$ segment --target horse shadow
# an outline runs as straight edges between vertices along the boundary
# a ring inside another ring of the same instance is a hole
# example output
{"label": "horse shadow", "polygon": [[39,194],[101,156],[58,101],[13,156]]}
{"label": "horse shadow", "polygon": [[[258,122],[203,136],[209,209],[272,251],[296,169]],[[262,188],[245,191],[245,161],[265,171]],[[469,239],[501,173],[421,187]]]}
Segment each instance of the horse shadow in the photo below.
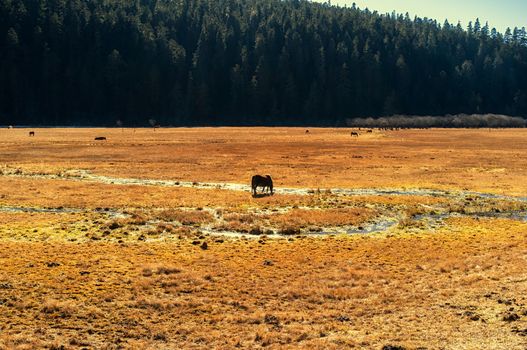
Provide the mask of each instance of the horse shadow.
{"label": "horse shadow", "polygon": [[260,198],[269,197],[273,195],[269,193],[258,193],[256,194],[252,194],[252,197],[255,198]]}

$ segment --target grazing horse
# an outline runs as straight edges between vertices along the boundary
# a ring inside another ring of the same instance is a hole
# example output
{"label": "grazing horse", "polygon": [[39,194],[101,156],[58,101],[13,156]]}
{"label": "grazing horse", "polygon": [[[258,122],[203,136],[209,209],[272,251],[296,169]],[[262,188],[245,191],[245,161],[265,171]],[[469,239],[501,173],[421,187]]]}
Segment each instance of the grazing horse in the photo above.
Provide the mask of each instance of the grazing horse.
{"label": "grazing horse", "polygon": [[251,185],[253,196],[256,196],[258,187],[262,187],[263,188],[262,192],[265,192],[266,187],[272,196],[273,194],[273,183],[272,179],[270,175],[263,176],[259,175],[254,175],[252,178]]}
{"label": "grazing horse", "polygon": [[102,136],[98,137],[94,137],[96,138],[94,140],[98,141],[107,140],[107,138]]}
{"label": "grazing horse", "polygon": [[351,137],[355,137],[353,136],[358,137],[359,135],[359,133],[357,132],[351,132]]}
{"label": "grazing horse", "polygon": [[35,132],[34,131],[30,131],[29,134],[29,136],[35,136]]}

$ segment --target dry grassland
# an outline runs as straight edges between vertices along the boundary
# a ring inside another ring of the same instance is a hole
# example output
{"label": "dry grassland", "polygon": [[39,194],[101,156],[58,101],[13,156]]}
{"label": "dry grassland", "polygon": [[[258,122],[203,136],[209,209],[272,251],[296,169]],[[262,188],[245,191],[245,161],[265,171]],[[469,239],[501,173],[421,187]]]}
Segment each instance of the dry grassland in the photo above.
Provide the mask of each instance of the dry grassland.
{"label": "dry grassland", "polygon": [[[298,128],[184,128],[180,129],[138,129],[55,129],[36,129],[36,137],[28,138],[26,129],[0,130],[0,164],[15,165],[25,170],[56,172],[69,169],[86,169],[98,174],[131,177],[179,180],[247,183],[254,173],[272,173],[277,186],[292,186],[317,188],[346,187],[376,187],[465,188],[478,191],[514,194],[525,194],[527,190],[526,172],[527,156],[527,140],[524,129],[496,130],[441,129],[364,133],[358,138],[350,138],[350,129],[311,129],[309,134]],[[94,136],[107,136],[108,142],[93,142]]]}
{"label": "dry grassland", "polygon": [[[353,140],[348,129],[317,129],[277,128],[197,128],[193,129],[35,129],[36,136],[29,138],[24,129],[0,130],[0,349],[230,349],[234,348],[305,349],[379,349],[397,346],[407,349],[527,349],[527,202],[512,197],[527,197],[527,131],[521,130],[411,130],[365,133]],[[252,198],[248,191],[149,185],[124,185],[81,180],[61,175],[81,170],[119,178],[163,179],[177,181],[249,184],[250,175],[272,173],[276,187],[309,188],[309,194],[278,194],[272,197]],[[453,192],[435,196],[422,194],[335,194],[328,188],[354,188],[439,189]],[[380,225],[377,233],[343,234],[351,230],[367,231],[371,225]],[[473,191],[513,196],[508,198],[458,192]],[[108,142],[93,142],[94,136],[107,136]],[[319,234],[328,230],[337,234]]]}

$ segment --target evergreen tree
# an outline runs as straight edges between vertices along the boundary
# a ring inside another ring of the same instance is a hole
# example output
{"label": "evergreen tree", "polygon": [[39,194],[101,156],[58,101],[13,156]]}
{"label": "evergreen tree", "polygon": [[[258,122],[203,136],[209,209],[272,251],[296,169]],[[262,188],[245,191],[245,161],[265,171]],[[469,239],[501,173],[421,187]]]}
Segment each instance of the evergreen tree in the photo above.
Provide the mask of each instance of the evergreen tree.
{"label": "evergreen tree", "polygon": [[124,126],[147,125],[150,118],[162,124],[179,125],[228,124],[340,125],[348,118],[403,114],[507,113],[527,117],[527,36],[525,28],[507,29],[503,34],[476,19],[464,30],[459,22],[455,27],[446,20],[441,26],[434,20],[393,13],[385,14],[359,9],[355,4],[347,9],[303,0],[110,0],[0,0],[0,124],[91,125],[114,125],[118,119]]}

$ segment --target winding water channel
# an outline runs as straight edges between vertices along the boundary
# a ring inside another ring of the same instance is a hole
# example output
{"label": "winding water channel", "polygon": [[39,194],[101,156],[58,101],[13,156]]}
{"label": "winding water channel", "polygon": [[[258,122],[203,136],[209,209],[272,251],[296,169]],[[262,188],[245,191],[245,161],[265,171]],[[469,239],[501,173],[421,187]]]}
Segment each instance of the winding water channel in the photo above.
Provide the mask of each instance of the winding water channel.
{"label": "winding water channel", "polygon": [[[166,180],[127,178],[119,178],[93,174],[85,170],[74,170],[59,175],[47,174],[26,174],[17,172],[9,173],[4,172],[2,176],[82,181],[119,185],[157,186],[170,187],[185,187],[203,189],[215,189],[250,192],[250,186],[242,184],[228,183],[170,181]],[[482,199],[488,199],[527,203],[527,197],[516,197],[486,193],[466,191],[446,191],[430,189],[376,189],[372,188],[360,189],[335,188],[322,191],[333,196],[431,196],[463,201],[470,197],[478,197]],[[407,219],[404,214],[396,211],[391,211],[359,226],[320,227],[313,231],[301,232],[305,234],[321,235],[338,233],[359,234],[386,232],[398,226],[403,219]],[[442,225],[444,220],[453,217],[488,218],[504,218],[518,221],[527,222],[527,210],[512,210],[510,211],[462,213],[456,212],[435,212],[412,216],[410,220],[427,222],[429,227],[433,228]],[[9,213],[41,213],[58,214],[77,213],[82,214],[95,213],[110,219],[126,218],[130,217],[128,209],[113,209],[109,208],[93,210],[84,208],[47,208],[0,205],[0,212]],[[215,223],[200,226],[199,231],[213,235],[223,235],[230,236],[251,235],[246,233],[224,231],[216,229],[218,223],[224,219],[214,214]],[[311,195],[320,192],[307,188],[278,188],[275,193],[280,194]],[[293,209],[290,207],[274,208],[274,212],[286,212]],[[275,228],[267,228],[268,235],[279,237]],[[160,223],[159,220],[146,222],[144,226],[152,226]],[[218,208],[203,208],[203,210],[215,213]],[[174,222],[164,222],[183,227],[181,223]],[[174,208],[180,210],[195,210],[191,208]],[[299,208],[306,210],[318,208]]]}

